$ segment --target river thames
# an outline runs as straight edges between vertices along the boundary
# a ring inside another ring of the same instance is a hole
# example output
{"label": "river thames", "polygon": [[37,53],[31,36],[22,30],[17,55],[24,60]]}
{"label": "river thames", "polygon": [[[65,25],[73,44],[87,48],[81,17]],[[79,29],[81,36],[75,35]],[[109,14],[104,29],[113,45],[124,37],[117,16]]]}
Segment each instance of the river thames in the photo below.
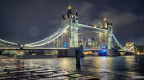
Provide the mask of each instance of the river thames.
{"label": "river thames", "polygon": [[74,57],[51,58],[37,59],[1,59],[0,64],[0,79],[15,80],[33,80],[37,79],[46,80],[86,80],[94,78],[97,78],[101,80],[125,80],[132,79],[132,76],[144,76],[144,56],[117,56],[113,57],[105,56],[90,56],[79,59],[81,60],[81,66],[80,68],[76,68],[76,62]]}

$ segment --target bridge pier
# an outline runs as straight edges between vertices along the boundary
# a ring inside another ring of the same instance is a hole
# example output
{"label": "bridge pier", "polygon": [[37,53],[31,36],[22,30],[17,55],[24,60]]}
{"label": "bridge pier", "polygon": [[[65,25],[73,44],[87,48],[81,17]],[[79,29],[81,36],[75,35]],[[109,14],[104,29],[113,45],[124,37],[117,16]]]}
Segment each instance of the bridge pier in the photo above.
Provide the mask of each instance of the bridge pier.
{"label": "bridge pier", "polygon": [[123,56],[130,55],[134,55],[134,52],[121,52],[119,53]]}
{"label": "bridge pier", "polygon": [[107,56],[120,56],[120,53],[114,49],[108,49],[106,50],[107,52],[106,51]]}
{"label": "bridge pier", "polygon": [[75,51],[78,50],[80,51],[80,57],[84,57],[84,55],[82,51],[82,49],[78,48],[72,48],[68,49],[68,56],[66,57],[75,57]]}
{"label": "bridge pier", "polygon": [[75,57],[75,52],[76,50],[80,50],[80,57],[84,57],[85,56],[82,51],[84,50],[81,48],[68,48],[70,49],[63,50],[59,50],[57,56],[60,57]]}
{"label": "bridge pier", "polygon": [[67,57],[68,55],[68,50],[67,49],[65,50],[58,50],[57,58],[58,57]]}

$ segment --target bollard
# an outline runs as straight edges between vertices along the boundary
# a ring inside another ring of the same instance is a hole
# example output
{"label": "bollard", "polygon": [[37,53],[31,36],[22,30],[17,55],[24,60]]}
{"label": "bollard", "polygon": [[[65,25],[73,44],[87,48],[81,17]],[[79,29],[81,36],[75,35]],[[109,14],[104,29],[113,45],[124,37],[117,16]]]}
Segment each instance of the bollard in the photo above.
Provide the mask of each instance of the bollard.
{"label": "bollard", "polygon": [[80,68],[80,54],[79,50],[76,50],[75,53],[76,63],[76,67],[79,68]]}

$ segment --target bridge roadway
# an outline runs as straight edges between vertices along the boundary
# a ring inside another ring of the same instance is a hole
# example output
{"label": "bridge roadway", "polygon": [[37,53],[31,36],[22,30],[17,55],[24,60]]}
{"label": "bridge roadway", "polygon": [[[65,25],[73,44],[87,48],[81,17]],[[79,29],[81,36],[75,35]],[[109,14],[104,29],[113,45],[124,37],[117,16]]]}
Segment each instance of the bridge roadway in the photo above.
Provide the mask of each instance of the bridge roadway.
{"label": "bridge roadway", "polygon": [[[56,47],[50,48],[45,48],[41,47],[33,48],[16,48],[8,47],[10,48],[6,47],[4,48],[0,48],[0,50],[65,50],[70,48],[54,48]],[[90,48],[92,49],[82,49],[85,51],[90,51],[97,50],[95,51],[103,50],[101,49],[94,49]]]}
{"label": "bridge roadway", "polygon": [[[44,48],[40,47],[36,48],[16,48],[8,47],[10,48],[4,47],[6,48],[0,48],[0,50],[66,50],[70,48],[54,48],[56,47],[50,48]],[[89,49],[83,49],[83,51],[100,51],[104,49],[95,49],[91,48]],[[118,52],[133,52],[135,51],[123,50],[118,50]]]}
{"label": "bridge roadway", "polygon": [[66,50],[70,48],[42,48],[38,47],[40,48],[0,48],[0,50]]}
{"label": "bridge roadway", "polygon": [[[56,47],[50,48],[44,48],[40,47],[34,48],[8,48],[4,47],[6,48],[0,48],[0,50],[66,50],[70,48],[54,48]],[[90,48],[92,49],[83,49],[83,51],[99,51],[103,49],[94,49]]]}
{"label": "bridge roadway", "polygon": [[[83,51],[100,51],[104,49],[102,49],[83,49]],[[132,50],[118,50],[118,52],[135,52]]]}

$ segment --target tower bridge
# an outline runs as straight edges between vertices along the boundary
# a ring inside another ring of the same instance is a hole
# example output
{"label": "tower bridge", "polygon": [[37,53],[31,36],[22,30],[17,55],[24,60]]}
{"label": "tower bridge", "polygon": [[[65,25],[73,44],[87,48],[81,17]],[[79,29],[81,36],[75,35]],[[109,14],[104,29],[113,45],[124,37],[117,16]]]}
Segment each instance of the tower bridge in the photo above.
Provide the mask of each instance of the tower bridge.
{"label": "tower bridge", "polygon": [[[61,26],[59,30],[55,32],[51,35],[39,41],[22,45],[7,41],[0,39],[0,48],[1,50],[8,49],[12,50],[15,49],[25,49],[23,50],[32,49],[60,49],[58,50],[67,49],[75,49],[79,47],[79,42],[78,40],[79,36],[78,34],[80,29],[85,30],[87,30],[91,32],[98,33],[99,35],[99,48],[94,50],[102,50],[102,46],[105,45],[107,48],[109,50],[113,48],[113,40],[115,40],[118,45],[121,49],[120,51],[127,51],[131,50],[131,48],[127,49],[120,44],[116,38],[113,33],[113,29],[112,22],[107,20],[106,17],[103,22],[98,24],[96,27],[96,25],[92,25],[80,22],[78,19],[78,14],[77,9],[74,14],[72,10],[71,11],[71,7],[69,4],[68,11],[65,15],[63,13],[62,15]],[[56,45],[55,47],[52,45]]]}

